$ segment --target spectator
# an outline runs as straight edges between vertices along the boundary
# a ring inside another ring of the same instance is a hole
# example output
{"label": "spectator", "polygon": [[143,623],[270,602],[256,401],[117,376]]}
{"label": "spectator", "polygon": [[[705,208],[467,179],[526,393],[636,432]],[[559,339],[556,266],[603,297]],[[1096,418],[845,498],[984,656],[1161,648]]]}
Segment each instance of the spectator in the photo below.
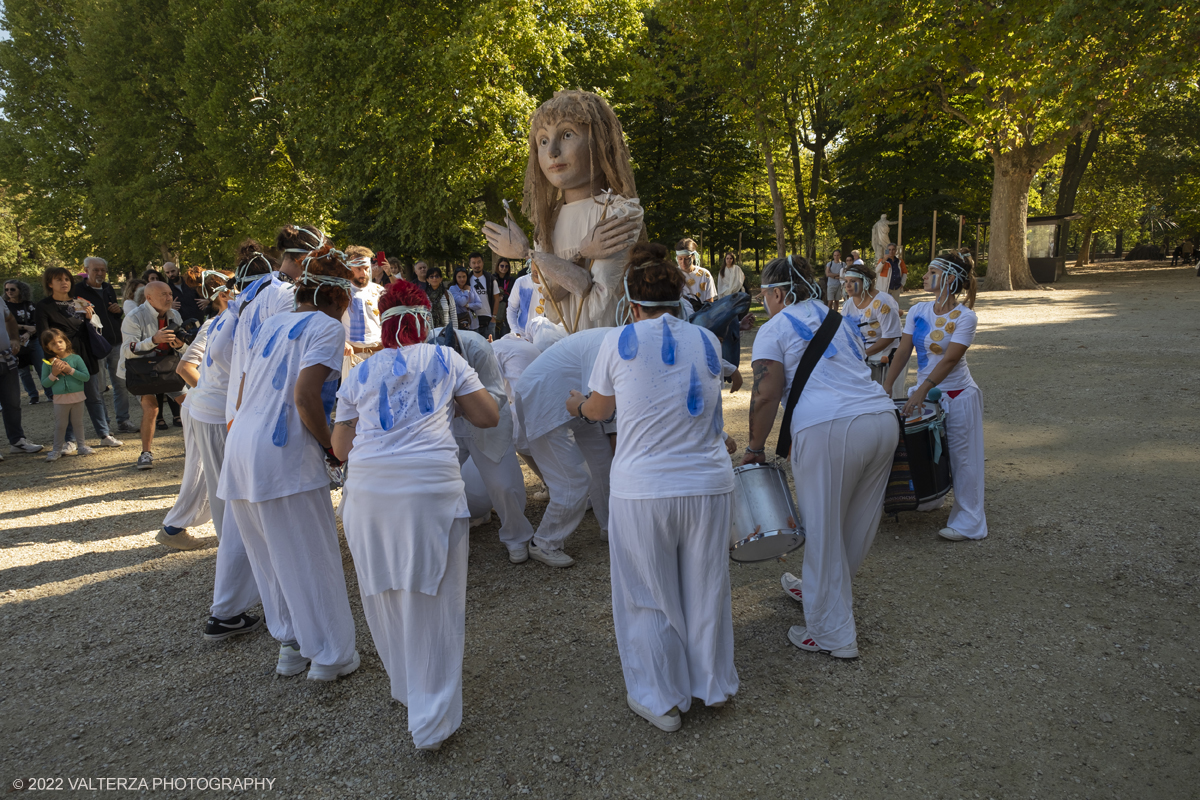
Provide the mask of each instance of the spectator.
{"label": "spectator", "polygon": [[497,312],[498,302],[497,298],[500,293],[500,289],[492,273],[484,271],[484,259],[481,253],[475,252],[468,255],[468,264],[471,273],[469,277],[472,288],[478,296],[482,304],[477,314],[478,318],[477,332],[486,338],[491,337],[495,332],[495,319]]}
{"label": "spectator", "polygon": [[507,321],[507,308],[516,277],[512,274],[510,261],[506,258],[502,258],[497,261],[495,274],[496,284],[499,290],[499,298],[496,304],[497,313],[495,318],[496,326],[495,339],[500,338],[509,332]]}
{"label": "spectator", "polygon": [[724,255],[722,266],[717,277],[717,299],[744,291],[745,275],[742,269],[736,263],[736,255],[731,250]]}
{"label": "spectator", "polygon": [[428,274],[430,270],[425,261],[418,261],[413,266],[414,282],[428,294],[430,290],[430,286],[428,280]]}
{"label": "spectator", "polygon": [[399,260],[392,258],[387,258],[384,251],[379,251],[376,255],[372,265],[372,280],[381,286],[386,286],[390,284],[399,273]]}
{"label": "spectator", "polygon": [[128,316],[139,305],[145,300],[143,295],[140,300],[138,291],[148,284],[145,280],[138,278],[131,278],[125,285],[122,296],[123,304],[123,315]]}
{"label": "spectator", "polygon": [[112,348],[105,357],[97,359],[101,372],[100,379],[102,387],[112,386],[113,401],[117,430],[124,433],[136,432],[137,428],[130,421],[129,397],[123,380],[116,376],[116,371],[120,354],[120,329],[123,309],[112,286],[106,282],[108,265],[104,259],[92,256],[84,259],[86,279],[75,284],[72,294],[91,303],[97,317],[101,322],[103,335]]}
{"label": "spectator", "polygon": [[469,274],[466,268],[460,267],[455,273],[455,285],[450,287],[451,296],[455,303],[459,329],[468,330],[482,330],[477,314],[483,307],[483,301],[469,283]]}
{"label": "spectator", "polygon": [[[18,356],[18,371],[22,383],[29,397],[30,405],[39,403],[40,372],[42,352],[37,332],[35,307],[31,299],[31,289],[27,283],[17,280],[10,280],[5,283],[4,300],[17,323],[20,349]],[[48,401],[52,399],[51,390],[42,388]]]}
{"label": "spectator", "polygon": [[1192,263],[1194,248],[1193,242],[1190,240],[1185,240],[1182,244],[1182,256],[1184,265],[1189,265]]}
{"label": "spectator", "polygon": [[[178,326],[182,321],[179,313],[171,308],[174,298],[166,283],[152,282],[145,287],[145,302],[126,317],[122,325],[121,357],[118,366],[118,377],[125,378],[127,359],[148,356],[155,352],[165,353],[171,350],[182,350],[185,346],[168,327],[173,324]],[[140,471],[153,468],[152,443],[159,409],[155,395],[145,395],[140,398],[142,413],[140,430],[142,450],[136,465]],[[173,398],[181,398],[183,391],[168,395]]]}
{"label": "spectator", "polygon": [[888,280],[886,290],[893,298],[898,299],[904,287],[908,271],[905,262],[897,253],[897,248],[895,244],[889,244],[885,256],[876,264],[876,271],[880,278]]}
{"label": "spectator", "polygon": [[[73,352],[70,343],[61,330],[49,329],[42,333],[40,340],[45,356],[41,368],[41,382],[54,393],[54,413],[55,429],[52,449],[45,460],[51,462],[58,460],[64,452],[66,432],[69,426],[82,433],[85,396],[84,386],[90,376],[82,358]],[[80,440],[77,449],[78,455],[91,455],[94,451]]]}
{"label": "spectator", "polygon": [[[74,353],[81,357],[89,374],[85,387],[85,407],[101,446],[120,447],[124,444],[111,435],[103,395],[103,386],[99,360],[92,350],[88,328],[95,313],[91,303],[81,298],[72,297],[73,275],[64,267],[50,267],[43,274],[43,288],[46,296],[36,304],[38,335],[51,328],[63,331]],[[75,440],[85,435],[68,426],[64,454],[76,454]]]}
{"label": "spectator", "polygon": [[161,271],[152,267],[148,267],[142,274],[142,278],[143,282],[148,283],[156,281],[165,282],[163,274]]}
{"label": "spectator", "polygon": [[425,290],[431,302],[431,315],[434,329],[439,329],[449,325],[456,330],[459,324],[455,301],[444,284],[443,276],[439,268],[434,267],[427,270],[426,275],[429,289]]}
{"label": "spectator", "polygon": [[174,298],[173,308],[178,311],[182,320],[192,320],[203,321],[206,316],[208,301],[203,299],[190,287],[184,283],[178,266],[173,262],[167,261],[163,266],[163,273],[165,280],[170,287]]}
{"label": "spectator", "polygon": [[1173,252],[1171,266],[1173,267],[1178,265],[1183,257],[1183,245],[1181,244],[1177,245]]}
{"label": "spectator", "polygon": [[20,386],[17,371],[17,356],[21,349],[17,321],[3,300],[0,300],[0,314],[3,318],[3,324],[0,328],[0,411],[10,446],[10,453],[36,453],[44,448],[40,445],[33,444],[26,439],[22,426],[20,400]]}
{"label": "spectator", "polygon": [[842,296],[842,273],[847,265],[842,260],[840,249],[833,251],[831,259],[825,266],[825,295],[827,307],[835,311]]}

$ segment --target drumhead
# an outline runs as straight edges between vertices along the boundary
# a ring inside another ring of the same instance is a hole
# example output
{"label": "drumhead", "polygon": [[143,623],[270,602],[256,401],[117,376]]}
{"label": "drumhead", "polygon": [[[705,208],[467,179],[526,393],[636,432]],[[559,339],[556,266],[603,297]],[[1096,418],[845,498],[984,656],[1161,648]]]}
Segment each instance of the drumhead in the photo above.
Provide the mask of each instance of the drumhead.
{"label": "drumhead", "polygon": [[[908,417],[905,420],[906,427],[910,428],[927,424],[937,418],[941,412],[940,406],[927,402],[923,404],[919,415]],[[907,404],[908,400],[895,400],[896,407],[900,410]]]}

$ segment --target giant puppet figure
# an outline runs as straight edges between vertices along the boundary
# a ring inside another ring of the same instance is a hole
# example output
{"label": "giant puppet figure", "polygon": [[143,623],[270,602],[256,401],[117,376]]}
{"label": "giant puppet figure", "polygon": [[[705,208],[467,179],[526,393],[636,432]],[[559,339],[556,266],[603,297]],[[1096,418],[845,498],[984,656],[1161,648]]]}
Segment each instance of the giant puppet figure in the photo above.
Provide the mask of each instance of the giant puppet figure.
{"label": "giant puppet figure", "polygon": [[535,242],[532,249],[524,232],[508,214],[503,224],[487,222],[482,229],[492,251],[508,259],[531,259],[550,298],[544,312],[551,321],[562,324],[568,333],[586,329],[614,326],[618,301],[624,296],[622,278],[627,251],[643,234],[643,211],[638,200],[627,146],[620,123],[605,100],[589,91],[560,91],[536,110],[530,120],[529,147],[522,210],[534,225]]}

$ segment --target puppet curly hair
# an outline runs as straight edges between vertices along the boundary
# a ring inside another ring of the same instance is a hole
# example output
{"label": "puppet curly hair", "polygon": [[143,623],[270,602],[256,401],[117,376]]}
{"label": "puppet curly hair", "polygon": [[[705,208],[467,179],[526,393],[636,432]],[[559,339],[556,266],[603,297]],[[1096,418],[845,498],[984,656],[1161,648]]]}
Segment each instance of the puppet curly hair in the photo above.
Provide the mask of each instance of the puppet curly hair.
{"label": "puppet curly hair", "polygon": [[597,94],[579,90],[558,91],[538,108],[531,117],[528,140],[529,154],[525,177],[522,210],[533,224],[536,241],[546,247],[550,244],[559,211],[563,204],[561,193],[545,176],[539,163],[537,134],[540,128],[567,120],[587,127],[589,138],[589,162],[593,185],[609,190],[626,198],[634,198],[638,196],[627,145],[621,124],[609,104]]}
{"label": "puppet curly hair", "polygon": [[396,348],[426,341],[432,324],[429,314],[430,300],[424,291],[415,284],[401,280],[390,283],[378,303],[382,321],[382,340],[385,347]]}

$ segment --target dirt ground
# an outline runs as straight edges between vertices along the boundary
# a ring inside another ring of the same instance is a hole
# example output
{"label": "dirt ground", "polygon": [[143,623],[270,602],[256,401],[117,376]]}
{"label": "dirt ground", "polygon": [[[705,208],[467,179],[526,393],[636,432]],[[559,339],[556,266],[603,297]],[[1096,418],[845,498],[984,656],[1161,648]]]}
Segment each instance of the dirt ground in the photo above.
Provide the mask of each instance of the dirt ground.
{"label": "dirt ground", "polygon": [[[0,466],[1,727],[6,784],[37,779],[141,778],[271,778],[274,796],[403,798],[796,797],[1195,797],[1200,693],[1198,564],[1200,281],[1191,269],[1157,264],[1095,265],[1046,291],[980,295],[980,330],[967,358],[986,399],[988,539],[978,543],[939,540],[949,509],[885,520],[854,586],[861,658],[851,663],[799,651],[785,637],[801,610],[779,590],[779,576],[802,559],[731,567],[740,692],[722,710],[692,709],[679,733],[663,734],[628,711],[612,628],[608,560],[591,513],[567,546],[578,565],[568,570],[508,563],[493,523],[471,532],[463,727],[437,754],[416,753],[362,615],[350,553],[342,547],[363,667],[334,685],[277,677],[273,670],[277,645],[265,631],[214,645],[200,636],[211,598],[215,548],[177,554],[156,544],[153,537],[174,497],[183,460],[179,429],[158,438],[156,470],[136,472],[136,435],[120,450],[44,463],[41,456],[7,456]],[[726,395],[725,417],[735,438],[745,443],[748,395]],[[28,438],[49,444],[51,407],[24,407]],[[173,796],[239,795],[191,786]],[[531,502],[528,515],[537,523],[544,505]]]}

